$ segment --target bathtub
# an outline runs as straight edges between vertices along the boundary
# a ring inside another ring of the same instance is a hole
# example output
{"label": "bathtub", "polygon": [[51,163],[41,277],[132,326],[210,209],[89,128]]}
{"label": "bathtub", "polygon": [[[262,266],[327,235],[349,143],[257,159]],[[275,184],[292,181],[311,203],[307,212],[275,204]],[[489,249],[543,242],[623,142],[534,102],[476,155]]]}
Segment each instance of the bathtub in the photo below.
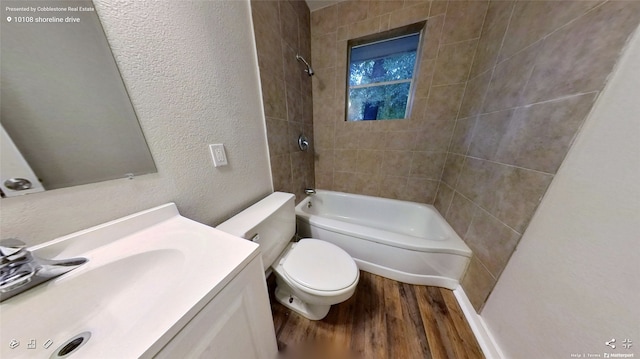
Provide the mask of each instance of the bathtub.
{"label": "bathtub", "polygon": [[441,287],[455,289],[467,268],[472,252],[433,206],[404,201],[321,190],[307,197],[296,206],[297,229],[299,236],[316,238],[330,242],[342,248],[352,256],[361,270],[406,283]]}

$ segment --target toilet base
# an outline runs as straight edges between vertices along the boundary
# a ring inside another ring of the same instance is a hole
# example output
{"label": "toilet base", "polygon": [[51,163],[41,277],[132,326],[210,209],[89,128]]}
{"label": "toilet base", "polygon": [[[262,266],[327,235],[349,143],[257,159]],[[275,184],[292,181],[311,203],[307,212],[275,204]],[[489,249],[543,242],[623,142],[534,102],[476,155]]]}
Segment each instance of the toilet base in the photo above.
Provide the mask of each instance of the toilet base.
{"label": "toilet base", "polygon": [[303,301],[284,286],[278,285],[275,291],[275,296],[278,302],[295,312],[310,320],[321,320],[327,315],[330,309],[331,305],[315,305]]}

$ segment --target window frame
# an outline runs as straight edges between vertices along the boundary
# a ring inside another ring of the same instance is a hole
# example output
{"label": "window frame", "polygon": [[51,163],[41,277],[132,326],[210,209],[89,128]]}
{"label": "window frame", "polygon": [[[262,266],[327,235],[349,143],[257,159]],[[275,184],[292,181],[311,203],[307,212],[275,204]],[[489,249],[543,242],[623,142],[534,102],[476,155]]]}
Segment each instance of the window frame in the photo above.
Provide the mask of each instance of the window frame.
{"label": "window frame", "polygon": [[[389,120],[405,120],[410,119],[415,95],[415,83],[418,76],[425,30],[427,21],[425,20],[419,22],[365,36],[347,40],[347,60],[346,65],[345,96],[345,113],[344,120],[347,122],[357,122],[364,121],[363,119],[357,120],[349,120],[349,110],[350,90],[353,88],[362,88],[378,86],[383,86],[396,84],[410,82],[409,92],[406,105],[404,118],[394,119],[377,119],[374,121]],[[416,59],[414,65],[413,74],[410,80],[397,80],[364,85],[350,86],[350,78],[351,52],[353,47],[368,45],[403,37],[415,35],[419,33],[418,46],[416,50]]]}

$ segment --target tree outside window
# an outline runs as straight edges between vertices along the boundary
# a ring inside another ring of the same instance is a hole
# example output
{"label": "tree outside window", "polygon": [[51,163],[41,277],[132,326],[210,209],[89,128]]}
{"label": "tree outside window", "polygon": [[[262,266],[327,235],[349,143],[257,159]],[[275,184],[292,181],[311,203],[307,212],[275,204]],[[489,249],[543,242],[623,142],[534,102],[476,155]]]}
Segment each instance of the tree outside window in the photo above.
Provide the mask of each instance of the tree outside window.
{"label": "tree outside window", "polygon": [[[405,29],[399,29],[377,35],[375,39],[363,39],[350,41],[349,52],[348,85],[347,121],[375,120],[402,119],[409,117],[410,100],[417,64],[417,56],[421,33],[424,23],[409,26]],[[404,31],[400,36],[398,31]]]}

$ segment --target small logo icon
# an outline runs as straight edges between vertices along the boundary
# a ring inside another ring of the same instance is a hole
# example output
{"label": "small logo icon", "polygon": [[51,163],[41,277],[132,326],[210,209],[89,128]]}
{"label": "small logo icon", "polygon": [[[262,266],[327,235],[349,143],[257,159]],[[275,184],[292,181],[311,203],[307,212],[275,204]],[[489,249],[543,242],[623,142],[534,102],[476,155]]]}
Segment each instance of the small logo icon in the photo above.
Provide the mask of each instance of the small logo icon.
{"label": "small logo icon", "polygon": [[622,342],[623,348],[628,349],[630,349],[632,346],[632,341],[630,339],[626,339]]}
{"label": "small logo icon", "polygon": [[47,349],[53,344],[53,341],[50,339],[46,341],[43,345],[44,348]]}
{"label": "small logo icon", "polygon": [[9,344],[9,347],[12,349],[14,349],[20,345],[20,342],[18,340],[14,339],[12,339]]}
{"label": "small logo icon", "polygon": [[12,21],[12,17],[8,16],[7,18],[7,22],[11,22]]}
{"label": "small logo icon", "polygon": [[27,344],[27,349],[36,349],[36,340],[34,339],[30,339],[30,340]]}
{"label": "small logo icon", "polygon": [[607,352],[603,353],[604,354],[604,358],[610,358],[610,357],[609,353],[605,353]]}
{"label": "small logo icon", "polygon": [[614,343],[617,341],[613,338],[609,341],[605,342],[605,345],[610,347],[615,350],[616,346]]}

